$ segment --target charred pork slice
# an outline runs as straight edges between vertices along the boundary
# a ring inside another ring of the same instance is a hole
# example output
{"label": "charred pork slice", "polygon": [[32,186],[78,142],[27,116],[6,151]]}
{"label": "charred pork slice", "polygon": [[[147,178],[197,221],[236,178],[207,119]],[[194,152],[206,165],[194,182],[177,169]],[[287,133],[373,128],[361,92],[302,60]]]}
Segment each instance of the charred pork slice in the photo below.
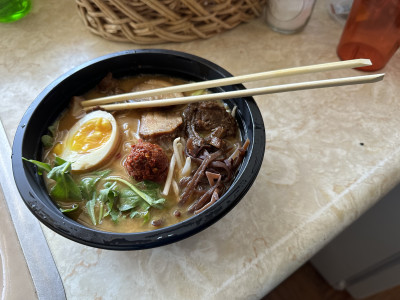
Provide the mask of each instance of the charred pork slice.
{"label": "charred pork slice", "polygon": [[180,111],[166,110],[162,111],[150,111],[142,115],[140,122],[139,133],[142,138],[149,140],[154,140],[154,138],[165,135],[173,137],[183,123]]}
{"label": "charred pork slice", "polygon": [[99,83],[97,86],[97,90],[101,93],[109,95],[109,96],[114,95],[125,93],[125,91],[119,87],[118,86],[118,80],[114,78],[113,77],[112,73],[108,73]]}
{"label": "charred pork slice", "polygon": [[[178,130],[182,126],[183,122],[180,112],[176,110],[163,108],[163,109],[149,111],[143,114],[140,121],[139,134],[143,139],[153,141],[160,138],[163,140],[167,140],[171,138],[174,138]],[[157,79],[150,79],[134,87],[132,91],[141,91],[166,87],[171,86],[171,83]],[[183,93],[168,93],[161,95],[153,96],[141,99],[137,99],[136,101],[148,101],[172,98],[183,97]]]}
{"label": "charred pork slice", "polygon": [[[166,81],[158,79],[151,79],[146,81],[135,86],[132,90],[132,92],[136,92],[148,90],[157,89],[172,86],[172,84]],[[173,92],[175,93],[169,93],[147,97],[137,99],[134,100],[138,102],[145,101],[158,100],[165,99],[183,97],[183,93],[177,92]]]}

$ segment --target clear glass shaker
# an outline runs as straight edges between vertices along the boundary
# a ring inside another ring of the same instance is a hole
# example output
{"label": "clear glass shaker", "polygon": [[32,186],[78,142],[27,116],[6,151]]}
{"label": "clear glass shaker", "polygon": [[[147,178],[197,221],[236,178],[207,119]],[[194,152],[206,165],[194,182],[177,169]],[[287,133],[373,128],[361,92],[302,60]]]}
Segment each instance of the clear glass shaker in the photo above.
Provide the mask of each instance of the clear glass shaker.
{"label": "clear glass shaker", "polygon": [[286,34],[290,34],[294,33],[299,32],[304,29],[310,19],[316,0],[268,0],[265,9],[264,14],[264,18],[267,24],[275,31]]}

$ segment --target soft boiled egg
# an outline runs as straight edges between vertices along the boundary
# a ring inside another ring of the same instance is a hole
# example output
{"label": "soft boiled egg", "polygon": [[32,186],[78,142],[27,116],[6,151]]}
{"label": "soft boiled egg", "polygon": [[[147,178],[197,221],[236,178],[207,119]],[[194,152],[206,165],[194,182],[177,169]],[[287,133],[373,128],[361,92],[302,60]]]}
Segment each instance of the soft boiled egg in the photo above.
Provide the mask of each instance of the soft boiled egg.
{"label": "soft boiled egg", "polygon": [[103,111],[94,111],[86,115],[75,123],[69,131],[66,137],[58,149],[53,149],[56,155],[67,161],[72,162],[72,171],[80,171],[89,170],[99,166],[107,161],[117,148],[119,140],[119,130],[115,119],[110,113]]}

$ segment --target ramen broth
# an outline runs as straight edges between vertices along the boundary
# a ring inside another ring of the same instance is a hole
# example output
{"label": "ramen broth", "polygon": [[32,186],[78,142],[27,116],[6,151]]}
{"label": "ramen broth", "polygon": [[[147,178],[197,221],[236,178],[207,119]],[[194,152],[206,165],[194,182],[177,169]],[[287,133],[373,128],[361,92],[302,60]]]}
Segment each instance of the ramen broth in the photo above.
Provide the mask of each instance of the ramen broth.
{"label": "ramen broth", "polygon": [[[192,203],[190,200],[184,203],[180,202],[181,189],[177,195],[171,186],[168,195],[159,195],[165,199],[164,208],[160,209],[151,207],[149,211],[149,218],[145,220],[138,217],[131,218],[127,215],[120,216],[117,222],[108,217],[103,218],[101,221],[94,225],[87,211],[84,201],[77,202],[54,200],[60,208],[64,208],[71,207],[74,203],[79,205],[79,209],[67,214],[67,215],[85,226],[105,231],[118,232],[138,232],[152,230],[161,227],[169,226],[182,221],[193,215],[193,212],[188,212],[188,208]],[[141,137],[139,133],[141,115],[149,110],[142,109],[140,110],[129,110],[112,112],[119,129],[119,140],[118,145],[112,155],[101,165],[97,169],[84,172],[71,172],[74,181],[79,182],[84,178],[92,176],[94,172],[101,170],[111,170],[110,176],[121,178],[133,184],[136,184],[135,180],[129,175],[124,165],[131,150],[131,145],[136,144]],[[57,155],[57,145],[62,144],[69,130],[71,130],[72,126],[81,119],[83,115],[76,113],[76,108],[71,107],[62,114],[57,122],[58,126],[54,139],[53,147],[47,148],[44,152],[43,161],[47,163],[52,163]],[[162,76],[148,76],[143,76],[124,78],[115,80],[118,89],[128,92],[138,85],[155,78],[173,85],[185,83],[185,81],[179,79]],[[236,135],[225,139],[230,146],[227,156],[231,155],[235,149],[234,145],[240,144],[240,135],[238,129]],[[162,140],[159,144],[163,149],[170,162],[173,153],[172,140],[169,144]],[[91,99],[105,96],[104,93],[99,92],[96,87],[82,96],[86,99]],[[178,182],[182,177],[179,170],[176,166],[172,177]],[[43,175],[47,187],[49,191],[54,184],[53,180],[48,179]],[[187,106],[182,106],[171,108],[169,110],[178,111],[182,114]],[[192,160],[192,175],[199,165]],[[97,192],[103,187],[103,184],[97,184]],[[160,192],[163,190],[164,182],[160,184]],[[98,212],[99,208],[97,203],[94,211]],[[186,137],[182,136],[181,142],[185,142]],[[230,187],[228,183],[225,188]],[[192,93],[185,93],[186,96]]]}

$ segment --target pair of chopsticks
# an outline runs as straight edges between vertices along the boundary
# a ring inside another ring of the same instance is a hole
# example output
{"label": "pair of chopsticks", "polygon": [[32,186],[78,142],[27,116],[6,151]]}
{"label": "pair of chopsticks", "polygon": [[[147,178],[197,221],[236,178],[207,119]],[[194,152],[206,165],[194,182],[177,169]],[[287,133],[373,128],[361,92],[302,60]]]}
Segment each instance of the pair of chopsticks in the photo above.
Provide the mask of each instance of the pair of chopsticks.
{"label": "pair of chopsticks", "polygon": [[369,59],[355,59],[350,60],[306,66],[277,70],[226,78],[180,85],[144,91],[121,94],[117,95],[82,101],[81,103],[86,112],[95,108],[100,108],[108,111],[166,106],[176,105],[208,100],[217,100],[246,97],[259,95],[301,90],[358,84],[371,83],[383,80],[384,74],[378,74],[339,78],[279,85],[225,92],[199,95],[158,100],[126,103],[115,103],[118,102],[136,99],[169,93],[178,92],[185,92],[211,88],[215,87],[274,78],[312,73],[350,68],[355,68],[373,65]]}

